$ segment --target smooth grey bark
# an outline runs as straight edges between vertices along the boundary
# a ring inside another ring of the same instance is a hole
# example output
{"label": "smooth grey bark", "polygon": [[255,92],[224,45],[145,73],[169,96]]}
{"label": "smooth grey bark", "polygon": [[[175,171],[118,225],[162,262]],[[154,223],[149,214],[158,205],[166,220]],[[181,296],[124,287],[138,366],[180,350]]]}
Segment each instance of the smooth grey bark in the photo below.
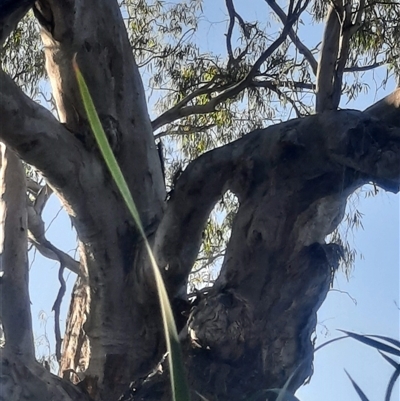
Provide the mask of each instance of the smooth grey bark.
{"label": "smooth grey bark", "polygon": [[[362,184],[372,181],[386,190],[398,193],[400,180],[400,130],[374,117],[373,111],[333,111],[290,121],[245,135],[242,139],[207,153],[191,163],[179,178],[170,199],[166,202],[161,166],[158,160],[140,78],[130,48],[117,1],[99,0],[96,5],[84,0],[54,1],[39,1],[44,29],[42,34],[46,49],[46,62],[61,120],[61,124],[47,111],[26,97],[5,73],[1,71],[0,106],[0,138],[23,159],[39,169],[62,201],[71,218],[79,236],[82,274],[74,288],[64,340],[60,374],[65,380],[56,379],[38,365],[24,365],[18,359],[1,361],[9,377],[15,377],[14,370],[30,376],[26,384],[23,380],[15,384],[26,391],[26,400],[46,399],[58,385],[57,400],[85,400],[84,390],[93,400],[106,401],[118,399],[134,381],[135,399],[170,400],[166,371],[147,381],[142,380],[157,364],[165,349],[155,288],[142,241],[103,163],[88,127],[71,65],[74,53],[86,79],[107,134],[130,187],[174,304],[185,291],[186,281],[199,249],[202,231],[212,207],[228,189],[237,195],[240,203],[220,275],[214,287],[196,302],[181,338],[194,401],[198,392],[210,399],[229,400],[251,395],[261,389],[281,386],[298,367],[291,389],[295,390],[311,372],[313,348],[309,337],[316,326],[316,312],[326,295],[341,253],[335,244],[325,244],[324,239],[340,223],[348,195]],[[398,105],[384,101],[392,109]],[[73,388],[67,381],[79,384]]]}
{"label": "smooth grey bark", "polygon": [[27,214],[25,172],[21,162],[14,152],[4,145],[0,144],[1,149],[0,170],[0,187],[1,243],[0,247],[1,252],[0,305],[0,316],[5,336],[5,345],[0,350],[0,380],[1,386],[0,401],[19,401],[48,399],[51,395],[52,399],[60,401],[88,401],[87,396],[83,395],[81,390],[74,388],[70,383],[61,381],[36,362],[32,328],[28,282],[29,275],[27,247]]}
{"label": "smooth grey bark", "polygon": [[27,360],[34,360],[34,347],[31,321],[30,304],[28,283],[29,279],[27,245],[27,221],[25,173],[21,162],[15,154],[3,144],[0,144],[1,155],[0,164],[0,267],[2,274],[0,280],[0,320],[3,326],[5,337],[5,345],[4,352],[9,355],[20,355]]}
{"label": "smooth grey bark", "polygon": [[334,0],[329,6],[323,40],[322,44],[320,60],[318,64],[317,75],[316,105],[315,110],[319,113],[329,110],[337,110],[340,102],[342,89],[343,76],[348,58],[350,47],[350,40],[352,37],[362,25],[362,18],[364,11],[365,1],[361,0],[356,11],[352,8],[352,3],[346,3],[340,0]]}
{"label": "smooth grey bark", "polygon": [[[86,285],[90,285],[90,317],[83,328],[83,320],[74,322],[91,340],[90,366],[87,376],[112,382],[116,376],[121,389],[111,389],[109,384],[98,385],[104,399],[111,399],[110,391],[119,391],[129,383],[134,372],[147,371],[157,357],[157,345],[160,341],[160,329],[154,329],[148,336],[153,357],[149,358],[147,348],[141,346],[143,332],[158,324],[158,319],[151,324],[153,317],[136,304],[146,301],[149,294],[154,296],[146,261],[132,272],[135,260],[142,260],[142,243],[131,219],[101,159],[86,120],[71,63],[74,54],[91,90],[96,106],[140,212],[142,221],[149,235],[154,231],[162,212],[165,192],[161,170],[146,106],[142,84],[131,51],[124,25],[117,2],[113,1],[98,2],[96,7],[85,1],[50,2],[40,2],[41,21],[46,21],[42,33],[46,51],[46,64],[61,120],[60,124],[49,112],[26,97],[2,71],[0,100],[3,123],[0,129],[0,137],[26,161],[39,169],[60,198],[71,217],[79,237],[81,253],[81,263],[87,273]],[[119,358],[123,358],[124,373],[104,373]],[[65,355],[72,354],[74,350],[65,349]]]}

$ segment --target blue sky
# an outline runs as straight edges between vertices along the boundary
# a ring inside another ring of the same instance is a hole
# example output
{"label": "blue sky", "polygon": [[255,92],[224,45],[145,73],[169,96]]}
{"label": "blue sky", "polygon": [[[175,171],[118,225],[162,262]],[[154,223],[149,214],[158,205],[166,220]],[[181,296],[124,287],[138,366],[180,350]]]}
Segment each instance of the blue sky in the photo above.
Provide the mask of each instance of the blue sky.
{"label": "blue sky", "polygon": [[[399,195],[388,194],[382,191],[375,197],[365,199],[365,192],[361,191],[357,198],[357,209],[364,214],[362,222],[364,227],[350,234],[350,243],[359,252],[349,282],[341,271],[335,277],[334,290],[330,292],[318,314],[317,345],[340,335],[337,328],[364,334],[381,334],[399,339],[399,247]],[[386,386],[393,369],[373,350],[350,339],[346,339],[332,344],[318,352],[315,357],[315,371],[310,384],[300,389],[297,394],[302,401],[316,401],[359,400],[344,371],[345,368],[359,384],[371,400],[383,400]],[[35,260],[32,265],[30,282],[34,330],[38,339],[44,332],[44,328],[37,316],[43,310],[49,318],[47,326],[47,334],[53,345],[53,315],[50,310],[58,290],[57,278],[58,263],[46,260],[36,253]],[[369,93],[346,105],[342,102],[342,107],[363,109],[393,90],[395,86],[393,79],[384,90],[379,88],[380,80],[386,72],[382,69],[364,76],[371,88]],[[48,237],[54,244],[67,251],[76,248],[75,237],[68,218],[62,211],[48,229]],[[205,20],[203,35],[204,47],[220,53],[225,45],[225,23],[211,25]],[[237,10],[252,19],[268,19],[268,11],[264,2],[260,0],[254,1],[255,6],[251,11],[248,3],[236,0]],[[225,2],[206,0],[204,9],[212,23],[226,20]],[[45,220],[49,223],[59,211],[61,205],[53,195],[45,212]],[[305,29],[305,42],[319,41],[321,37],[322,27]],[[73,281],[73,275],[66,273],[69,294]],[[65,317],[69,303],[64,301],[63,308]],[[46,353],[45,347],[39,347],[39,354]],[[397,394],[392,399],[399,400],[399,388],[397,384]]]}
{"label": "blue sky", "polygon": [[[357,258],[354,269],[348,282],[343,273],[338,272],[335,279],[334,290],[329,292],[325,302],[318,312],[317,345],[342,335],[337,328],[362,334],[379,334],[399,339],[399,251],[399,196],[381,192],[378,196],[371,198],[360,198],[358,209],[365,214],[362,221],[364,228],[354,233],[354,245],[359,253],[363,254],[363,259]],[[315,371],[310,384],[300,389],[297,394],[302,401],[317,401],[358,400],[357,396],[344,371],[346,369],[371,400],[383,400],[387,384],[393,369],[376,351],[351,339],[346,339],[334,343],[318,351],[315,356]],[[393,400],[399,400],[399,389],[398,384],[396,390]]]}

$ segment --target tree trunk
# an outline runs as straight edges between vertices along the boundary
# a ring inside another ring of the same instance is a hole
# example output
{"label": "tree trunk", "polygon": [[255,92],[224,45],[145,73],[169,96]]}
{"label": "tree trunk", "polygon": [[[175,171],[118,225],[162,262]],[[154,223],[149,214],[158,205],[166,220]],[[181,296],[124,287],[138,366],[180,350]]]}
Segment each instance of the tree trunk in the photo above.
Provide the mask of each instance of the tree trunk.
{"label": "tree trunk", "polygon": [[[181,333],[185,362],[193,399],[234,400],[253,395],[259,391],[282,386],[293,375],[289,388],[293,393],[312,372],[313,346],[310,337],[316,326],[316,313],[325,298],[342,251],[336,244],[325,244],[325,238],[337,227],[343,216],[347,198],[356,188],[371,181],[389,191],[398,192],[400,180],[400,130],[365,113],[353,111],[332,111],[291,121],[249,133],[239,140],[205,154],[191,163],[179,178],[170,199],[166,201],[162,172],[147,111],[142,83],[135,63],[117,1],[97,0],[95,8],[89,0],[37,1],[37,13],[42,24],[47,67],[61,122],[56,121],[50,113],[26,97],[5,73],[1,72],[0,112],[4,118],[0,127],[0,138],[24,160],[38,168],[62,201],[78,233],[80,248],[80,275],[74,288],[60,363],[62,381],[35,364],[31,354],[26,362],[11,356],[2,359],[5,374],[17,381],[26,400],[46,399],[107,401],[121,399],[170,400],[168,369],[144,380],[157,366],[165,350],[156,289],[142,240],[102,160],[89,128],[72,68],[74,54],[86,80],[107,135],[126,178],[163,275],[177,316],[185,308],[187,279],[199,250],[202,232],[212,209],[228,189],[237,196],[240,204],[220,274],[213,288],[198,298]],[[6,400],[18,399],[8,392]]]}

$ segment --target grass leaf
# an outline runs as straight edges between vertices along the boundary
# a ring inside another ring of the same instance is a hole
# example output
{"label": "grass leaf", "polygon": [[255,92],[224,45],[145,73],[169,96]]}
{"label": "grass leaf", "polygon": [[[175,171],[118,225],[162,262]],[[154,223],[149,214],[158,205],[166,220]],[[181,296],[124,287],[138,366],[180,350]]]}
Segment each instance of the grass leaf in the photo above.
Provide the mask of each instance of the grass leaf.
{"label": "grass leaf", "polygon": [[358,341],[377,349],[386,352],[393,354],[397,356],[400,356],[400,350],[388,345],[373,339],[373,338],[370,337],[376,337],[386,339],[386,337],[385,337],[362,335],[342,330],[339,330],[346,334],[350,337],[355,339]]}
{"label": "grass leaf", "polygon": [[345,370],[345,371],[351,382],[357,393],[362,401],[369,401],[369,400],[361,389],[358,385],[352,378],[349,373]]}

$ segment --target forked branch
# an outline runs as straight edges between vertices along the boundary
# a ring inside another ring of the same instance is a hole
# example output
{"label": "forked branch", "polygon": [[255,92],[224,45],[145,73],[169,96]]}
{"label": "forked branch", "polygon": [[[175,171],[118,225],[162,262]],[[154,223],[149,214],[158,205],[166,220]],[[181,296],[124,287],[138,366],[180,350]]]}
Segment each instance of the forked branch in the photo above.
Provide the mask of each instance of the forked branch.
{"label": "forked branch", "polygon": [[[315,76],[317,73],[318,64],[314,56],[310,50],[304,45],[292,27],[289,31],[289,36],[293,43],[301,54],[304,56],[309,63]],[[285,27],[287,23],[287,16],[281,7],[273,0],[265,0],[272,9],[280,19]]]}
{"label": "forked branch", "polygon": [[[156,233],[155,250],[160,267],[165,268],[168,285],[174,294],[184,284],[198,253],[203,228],[213,207],[227,189],[231,190],[239,199],[239,203],[245,203],[252,189],[262,186],[268,189],[268,181],[278,174],[271,166],[283,165],[283,175],[287,171],[303,171],[304,177],[316,177],[333,174],[341,177],[348,174],[346,184],[349,190],[353,190],[360,185],[372,181],[389,191],[398,192],[400,185],[400,130],[386,125],[384,121],[374,120],[360,112],[350,111],[332,112],[315,115],[293,120],[261,130],[253,131],[241,139],[207,153],[192,162],[178,179],[164,216]],[[298,156],[291,161],[286,158],[286,152],[290,150]],[[284,163],[278,164],[281,157]],[[313,163],[305,162],[313,159]]]}

